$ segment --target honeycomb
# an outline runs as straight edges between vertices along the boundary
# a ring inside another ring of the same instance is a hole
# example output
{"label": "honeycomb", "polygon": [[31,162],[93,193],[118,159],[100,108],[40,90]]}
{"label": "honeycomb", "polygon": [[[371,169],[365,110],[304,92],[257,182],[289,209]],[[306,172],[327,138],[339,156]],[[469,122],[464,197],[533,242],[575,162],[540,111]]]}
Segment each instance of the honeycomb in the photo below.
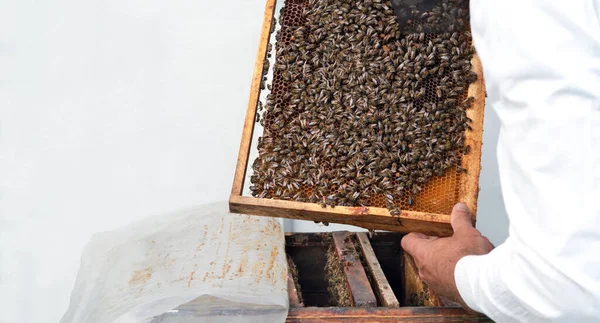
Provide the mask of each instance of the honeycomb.
{"label": "honeycomb", "polygon": [[[459,191],[461,183],[466,177],[464,172],[453,167],[446,170],[443,176],[435,176],[422,185],[422,189],[418,194],[412,196],[407,190],[401,195],[394,195],[394,201],[401,210],[443,214],[449,214],[459,198]],[[287,45],[293,41],[293,31],[306,23],[302,13],[308,2],[307,0],[286,0],[284,6],[280,12],[279,22],[281,27],[275,38],[276,51],[283,44]],[[289,103],[284,100],[284,95],[288,90],[289,84],[283,80],[281,71],[275,71],[273,75],[271,95],[276,104],[285,105]],[[425,80],[426,95],[423,100],[415,101],[415,107],[420,108],[421,101],[432,101],[439,102],[436,95],[436,89],[443,77],[450,76],[447,70],[444,74],[431,76]],[[365,206],[386,208],[386,199],[382,194],[371,196],[366,202],[362,201]],[[268,114],[263,115],[264,128],[269,130],[270,135],[275,137],[280,135]],[[306,199],[311,195],[313,187],[307,186],[300,186],[299,191],[300,197]],[[426,42],[435,38],[440,34],[425,34]],[[340,189],[333,184],[330,188],[330,193],[334,193]],[[288,120],[296,117],[303,111],[297,111],[288,117]],[[413,26],[421,21],[410,21],[406,28]],[[467,97],[467,89],[459,99],[464,101]],[[326,171],[331,170],[325,166]]]}

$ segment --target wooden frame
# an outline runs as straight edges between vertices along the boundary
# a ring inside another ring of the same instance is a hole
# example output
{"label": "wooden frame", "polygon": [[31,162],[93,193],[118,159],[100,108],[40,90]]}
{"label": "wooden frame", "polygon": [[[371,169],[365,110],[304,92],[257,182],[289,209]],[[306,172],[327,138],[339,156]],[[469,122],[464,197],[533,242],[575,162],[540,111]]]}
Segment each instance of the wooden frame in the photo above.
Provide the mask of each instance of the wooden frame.
{"label": "wooden frame", "polygon": [[377,301],[365,271],[362,265],[352,240],[351,233],[347,232],[332,232],[334,246],[342,268],[347,278],[347,282],[348,288],[352,297],[353,305],[359,307],[377,307]]}
{"label": "wooden frame", "polygon": [[380,265],[366,233],[362,232],[356,234],[357,242],[365,259],[364,260],[365,266],[371,278],[371,284],[379,298],[383,307],[399,307],[400,305]]}
{"label": "wooden frame", "polygon": [[[276,0],[267,0],[262,30],[252,83],[251,89],[232,189],[229,202],[231,212],[247,214],[347,224],[370,229],[404,232],[420,232],[433,235],[444,236],[451,235],[450,218],[448,214],[429,213],[403,210],[399,216],[392,216],[388,209],[376,207],[353,207],[337,206],[333,208],[322,208],[319,204],[271,199],[257,198],[242,195],[254,129],[257,103],[259,99],[261,79],[263,75],[263,64],[271,34],[271,25],[274,17],[275,5]],[[473,71],[479,75],[478,80],[469,86],[468,95],[475,98],[472,108],[467,111],[467,115],[472,121],[471,126],[472,130],[467,132],[466,145],[470,145],[472,151],[463,157],[461,166],[469,171],[461,182],[459,190],[459,201],[465,202],[472,212],[473,222],[475,221],[479,188],[478,183],[479,179],[483,124],[483,112],[485,101],[485,90],[481,65],[476,54],[472,60]]]}

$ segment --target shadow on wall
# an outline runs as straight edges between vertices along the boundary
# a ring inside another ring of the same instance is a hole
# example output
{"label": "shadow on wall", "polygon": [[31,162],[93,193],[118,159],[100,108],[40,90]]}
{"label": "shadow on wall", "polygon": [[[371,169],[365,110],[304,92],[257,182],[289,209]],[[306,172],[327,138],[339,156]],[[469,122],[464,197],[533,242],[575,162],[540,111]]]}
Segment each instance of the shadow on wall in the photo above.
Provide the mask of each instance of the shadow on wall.
{"label": "shadow on wall", "polygon": [[[496,150],[498,138],[500,123],[499,119],[494,110],[490,108],[486,108],[485,115],[482,154],[482,168],[480,178],[480,192],[478,202],[478,218],[477,227],[496,246],[502,243],[508,235],[508,220],[501,193],[500,182],[498,170]],[[327,226],[309,221],[283,219],[282,223],[286,232],[312,232],[349,231],[367,231],[364,229],[348,225],[334,224]]]}

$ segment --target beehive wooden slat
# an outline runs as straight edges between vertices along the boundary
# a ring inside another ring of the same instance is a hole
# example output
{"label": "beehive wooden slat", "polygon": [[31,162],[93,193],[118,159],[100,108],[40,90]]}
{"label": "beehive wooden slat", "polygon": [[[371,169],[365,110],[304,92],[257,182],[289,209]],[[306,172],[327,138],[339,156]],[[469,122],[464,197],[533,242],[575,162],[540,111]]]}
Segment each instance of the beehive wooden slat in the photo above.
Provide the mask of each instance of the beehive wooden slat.
{"label": "beehive wooden slat", "polygon": [[[450,235],[452,231],[449,224],[449,214],[403,210],[399,216],[391,216],[388,209],[368,206],[358,207],[337,206],[333,208],[323,208],[318,204],[243,196],[242,192],[249,163],[249,156],[255,123],[257,102],[260,94],[260,86],[263,73],[263,65],[270,37],[271,25],[273,20],[275,7],[275,0],[267,0],[258,53],[253,77],[249,102],[246,115],[240,148],[230,200],[230,208],[232,212],[258,215],[279,217],[356,225],[364,228],[403,232],[409,232],[414,231],[443,236]],[[461,166],[469,171],[462,176],[458,187],[458,197],[456,201],[464,201],[472,211],[474,221],[476,214],[480,165],[483,124],[483,116],[485,100],[485,91],[481,66],[478,58],[475,54],[472,61],[473,71],[479,75],[478,80],[469,86],[468,95],[475,98],[472,108],[467,111],[467,116],[472,120],[471,130],[466,133],[465,145],[470,145],[472,151],[462,158]]]}
{"label": "beehive wooden slat", "polygon": [[348,286],[351,293],[354,306],[361,307],[373,307],[377,306],[377,302],[364,269],[361,264],[359,257],[354,245],[351,241],[351,234],[348,232],[336,232],[332,234],[335,250],[340,260],[344,273],[346,274]]}
{"label": "beehive wooden slat", "polygon": [[479,191],[479,179],[481,167],[481,159],[485,101],[486,95],[484,77],[481,63],[476,53],[471,62],[473,71],[478,75],[478,80],[470,85],[468,89],[468,96],[474,97],[473,108],[467,110],[467,115],[472,121],[471,126],[473,131],[468,131],[465,144],[471,146],[471,152],[463,157],[461,166],[469,171],[463,178],[459,191],[459,201],[465,202],[471,211],[473,222],[475,222],[477,211],[477,202]]}
{"label": "beehive wooden slat", "polygon": [[428,289],[426,284],[421,280],[418,274],[418,270],[411,256],[406,253],[403,253],[403,257],[405,270],[404,272],[405,286],[405,299],[415,303],[409,305],[416,306],[426,306],[430,307],[437,306],[441,306],[440,299],[432,290]]}
{"label": "beehive wooden slat", "polygon": [[479,322],[492,322],[489,318],[480,316],[476,314],[469,313],[459,308],[429,307],[378,308],[318,308],[291,308],[286,321],[288,323],[330,323],[351,322],[356,323],[387,322],[391,323],[402,322],[420,323]]}
{"label": "beehive wooden slat", "polygon": [[288,293],[289,303],[290,307],[302,307],[304,306],[300,300],[299,296],[298,295],[298,291],[295,285],[291,270],[288,270],[288,283],[287,281]]}
{"label": "beehive wooden slat", "polygon": [[373,249],[370,243],[366,233],[360,232],[362,233],[356,233],[357,242],[361,249],[362,253],[364,256],[365,266],[369,273],[372,279],[372,284],[381,302],[383,307],[399,307],[399,303],[398,300],[394,294],[392,289],[376,257]]}

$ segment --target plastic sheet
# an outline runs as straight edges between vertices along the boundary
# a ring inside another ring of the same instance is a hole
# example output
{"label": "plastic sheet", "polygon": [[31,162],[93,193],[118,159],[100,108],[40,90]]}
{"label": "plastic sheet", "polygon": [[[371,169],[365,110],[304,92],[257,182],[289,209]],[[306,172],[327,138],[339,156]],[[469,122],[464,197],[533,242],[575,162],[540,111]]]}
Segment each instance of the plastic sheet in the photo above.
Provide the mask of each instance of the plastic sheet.
{"label": "plastic sheet", "polygon": [[60,323],[129,322],[284,322],[287,315],[288,306],[287,287],[287,265],[285,256],[283,231],[277,219],[227,214],[227,203],[223,202],[203,206],[175,213],[148,218],[119,230],[95,235],[84,250],[81,266],[71,298],[70,306]]}

